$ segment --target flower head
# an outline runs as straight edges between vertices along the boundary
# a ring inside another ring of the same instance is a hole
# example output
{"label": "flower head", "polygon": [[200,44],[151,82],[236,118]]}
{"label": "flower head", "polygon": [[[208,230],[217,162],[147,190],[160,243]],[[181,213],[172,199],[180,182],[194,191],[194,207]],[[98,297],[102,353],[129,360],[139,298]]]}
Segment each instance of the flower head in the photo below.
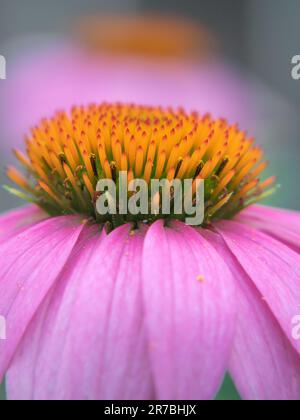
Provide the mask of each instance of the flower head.
{"label": "flower head", "polygon": [[[44,212],[34,205],[0,217],[0,314],[6,321],[6,340],[0,340],[0,376],[7,375],[8,396],[13,399],[207,399],[214,398],[227,369],[244,399],[300,399],[300,342],[293,330],[300,312],[300,215],[295,212],[273,209],[250,204],[263,196],[273,179],[261,182],[257,179],[266,165],[261,152],[245,134],[224,121],[179,111],[108,104],[73,110],[71,115],[62,113],[36,127],[27,141],[27,157],[17,150],[16,155],[29,172],[26,178],[10,168],[8,174]],[[120,227],[112,222],[114,230],[104,230],[106,220],[98,220],[94,205],[97,180],[104,176],[113,179],[123,168],[148,182],[155,177],[205,179],[205,224],[197,227],[188,226],[171,213],[167,220],[153,219],[147,214],[145,221],[123,219]]]}
{"label": "flower head", "polygon": [[[40,125],[34,128],[27,140],[27,158],[19,151],[14,152],[21,164],[26,168],[31,179],[25,178],[10,166],[7,172],[8,176],[31,196],[32,200],[52,215],[80,213],[101,222],[111,220],[110,217],[98,219],[96,210],[97,184],[100,179],[106,178],[116,180],[121,171],[128,171],[128,181],[141,178],[148,183],[153,179],[183,180],[192,179],[195,184],[198,179],[205,180],[205,222],[231,217],[251,203],[259,200],[269,186],[273,184],[274,177],[261,183],[259,177],[268,164],[263,159],[263,151],[235,125],[231,126],[224,120],[213,120],[210,115],[201,116],[195,113],[188,114],[182,110],[165,109],[121,104],[115,105],[103,104],[73,109],[71,114],[59,112],[54,118],[43,120]],[[131,220],[124,216],[121,221],[125,223]],[[151,219],[148,215],[143,215],[143,219]]]}

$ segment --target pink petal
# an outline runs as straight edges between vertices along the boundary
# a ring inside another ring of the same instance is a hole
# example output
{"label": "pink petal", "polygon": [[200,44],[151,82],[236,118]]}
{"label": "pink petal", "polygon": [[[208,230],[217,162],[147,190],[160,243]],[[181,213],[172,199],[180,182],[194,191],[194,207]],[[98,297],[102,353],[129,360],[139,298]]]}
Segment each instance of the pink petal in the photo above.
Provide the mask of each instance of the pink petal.
{"label": "pink petal", "polygon": [[239,304],[238,319],[232,353],[229,366],[231,375],[243,399],[254,400],[300,400],[300,358],[283,333],[278,323],[265,302],[247,275],[221,238],[211,232],[207,232],[206,237],[216,248],[231,269],[236,281],[238,292],[237,300]]}
{"label": "pink petal", "polygon": [[32,225],[48,217],[46,214],[36,206],[30,205],[25,207],[12,211],[0,216],[0,244],[4,241],[6,241],[13,236]]}
{"label": "pink petal", "polygon": [[300,351],[300,342],[293,339],[292,334],[292,319],[299,313],[300,291],[300,256],[280,242],[259,231],[237,222],[228,221],[217,223],[217,229],[221,234],[230,249],[254,283],[265,300],[270,307],[274,315],[279,322],[289,340],[298,352]]}
{"label": "pink petal", "polygon": [[266,233],[279,240],[299,253],[300,251],[300,213],[284,210],[269,208],[261,206],[251,206],[238,216],[237,220],[252,226]]}
{"label": "pink petal", "polygon": [[209,399],[214,396],[220,385],[227,366],[234,331],[235,315],[235,303],[232,277],[223,261],[209,243],[195,230],[180,223],[173,224],[172,228],[164,227],[163,222],[159,221],[152,225],[146,237],[144,249],[143,276],[147,326],[150,343],[150,354],[155,383],[157,399]]}
{"label": "pink petal", "polygon": [[141,230],[130,236],[130,226],[123,226],[109,235],[90,232],[75,249],[60,277],[59,281],[34,319],[8,374],[8,396],[13,399],[80,399],[147,399],[153,397],[143,316],[141,272],[142,250],[144,234]]}
{"label": "pink petal", "polygon": [[289,228],[294,230],[300,234],[300,213],[295,211],[283,209],[279,209],[265,206],[260,206],[256,205],[248,208],[241,214],[245,215],[262,220],[269,220],[270,223],[275,224],[279,226]]}
{"label": "pink petal", "polygon": [[1,264],[0,269],[0,314],[6,318],[7,324],[7,340],[0,340],[0,380],[4,373],[31,319],[60,272],[67,260],[73,247],[77,240],[83,226],[77,217],[69,216],[49,219],[30,228],[0,245]]}

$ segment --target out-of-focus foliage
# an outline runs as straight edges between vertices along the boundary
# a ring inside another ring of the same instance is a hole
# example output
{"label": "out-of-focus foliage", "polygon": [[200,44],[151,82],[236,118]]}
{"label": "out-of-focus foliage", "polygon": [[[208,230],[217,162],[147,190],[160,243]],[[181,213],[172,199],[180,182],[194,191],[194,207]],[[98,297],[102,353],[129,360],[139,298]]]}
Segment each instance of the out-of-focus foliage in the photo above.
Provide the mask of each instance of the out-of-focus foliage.
{"label": "out-of-focus foliage", "polygon": [[239,400],[241,399],[229,375],[228,374],[225,378],[224,382],[216,398],[216,400],[226,400],[232,401]]}
{"label": "out-of-focus foliage", "polygon": [[4,384],[1,384],[0,387],[0,400],[5,400],[5,391]]}

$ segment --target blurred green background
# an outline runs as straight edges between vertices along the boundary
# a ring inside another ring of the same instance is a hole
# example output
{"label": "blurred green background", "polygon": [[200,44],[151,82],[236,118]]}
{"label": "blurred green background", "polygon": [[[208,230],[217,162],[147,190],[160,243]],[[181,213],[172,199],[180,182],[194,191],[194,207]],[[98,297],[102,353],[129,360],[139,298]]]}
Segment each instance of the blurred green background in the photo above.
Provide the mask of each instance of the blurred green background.
{"label": "blurred green background", "polygon": [[5,388],[3,383],[1,386],[0,384],[0,400],[4,400],[5,398]]}

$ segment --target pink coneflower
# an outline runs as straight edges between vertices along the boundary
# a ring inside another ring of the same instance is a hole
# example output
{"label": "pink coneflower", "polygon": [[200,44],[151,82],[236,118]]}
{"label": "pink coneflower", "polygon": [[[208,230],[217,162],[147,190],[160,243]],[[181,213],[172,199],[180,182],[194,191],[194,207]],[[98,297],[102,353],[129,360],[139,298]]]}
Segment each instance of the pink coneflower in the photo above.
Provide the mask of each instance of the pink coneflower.
{"label": "pink coneflower", "polygon": [[[246,134],[225,121],[179,111],[131,106],[106,104],[74,109],[71,114],[61,113],[37,126],[27,140],[27,156],[15,152],[28,174],[25,178],[16,169],[8,168],[8,176],[20,186],[35,205],[3,215],[0,220],[0,314],[7,318],[7,340],[0,342],[0,377],[6,373],[8,398],[13,399],[211,399],[216,395],[225,373],[229,371],[243,399],[300,399],[300,342],[293,338],[292,321],[300,310],[300,259],[299,255],[300,219],[299,213],[250,205],[267,194],[273,178],[260,183],[259,177],[266,166],[262,152]],[[202,226],[192,227],[184,224],[175,213],[164,219],[144,216],[131,221],[125,215],[100,220],[95,212],[96,184],[101,177],[113,178],[124,168],[133,177],[138,176],[149,182],[152,178],[205,179],[205,220]]]}

